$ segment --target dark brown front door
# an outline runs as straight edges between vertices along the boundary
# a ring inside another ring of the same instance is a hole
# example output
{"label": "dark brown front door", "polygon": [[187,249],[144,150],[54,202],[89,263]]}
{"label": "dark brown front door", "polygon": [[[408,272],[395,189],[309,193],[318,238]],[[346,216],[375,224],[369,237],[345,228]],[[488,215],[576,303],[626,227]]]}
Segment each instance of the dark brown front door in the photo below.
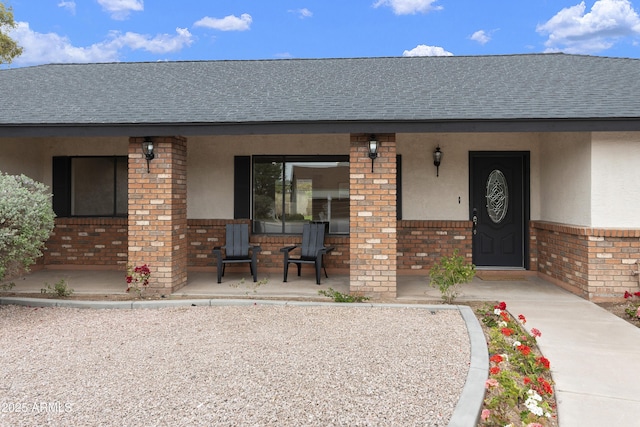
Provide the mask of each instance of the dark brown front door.
{"label": "dark brown front door", "polygon": [[470,157],[470,218],[474,222],[473,235],[473,263],[479,267],[495,267],[526,268],[526,226],[528,222],[529,184],[528,176],[529,166],[529,152],[471,152]]}

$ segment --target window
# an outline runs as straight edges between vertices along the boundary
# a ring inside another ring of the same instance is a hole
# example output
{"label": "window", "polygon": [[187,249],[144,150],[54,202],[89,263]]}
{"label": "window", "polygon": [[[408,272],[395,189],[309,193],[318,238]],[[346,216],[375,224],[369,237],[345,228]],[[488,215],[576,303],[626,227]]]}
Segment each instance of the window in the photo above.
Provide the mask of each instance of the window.
{"label": "window", "polygon": [[303,224],[310,221],[327,223],[328,233],[349,234],[349,156],[255,156],[253,160],[253,221],[255,233],[302,233]]}
{"label": "window", "polygon": [[112,156],[108,157],[53,157],[53,199],[54,210],[58,216],[126,216],[128,211],[128,160],[126,156]]}

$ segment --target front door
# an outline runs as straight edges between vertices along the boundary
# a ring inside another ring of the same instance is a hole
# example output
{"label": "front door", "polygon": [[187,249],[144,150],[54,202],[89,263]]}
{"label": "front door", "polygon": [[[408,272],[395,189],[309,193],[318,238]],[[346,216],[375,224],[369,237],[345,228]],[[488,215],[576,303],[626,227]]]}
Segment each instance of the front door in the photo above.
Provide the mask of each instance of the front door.
{"label": "front door", "polygon": [[529,190],[529,152],[470,152],[470,217],[473,222],[473,263],[479,267],[527,268],[526,257],[526,226],[528,222]]}

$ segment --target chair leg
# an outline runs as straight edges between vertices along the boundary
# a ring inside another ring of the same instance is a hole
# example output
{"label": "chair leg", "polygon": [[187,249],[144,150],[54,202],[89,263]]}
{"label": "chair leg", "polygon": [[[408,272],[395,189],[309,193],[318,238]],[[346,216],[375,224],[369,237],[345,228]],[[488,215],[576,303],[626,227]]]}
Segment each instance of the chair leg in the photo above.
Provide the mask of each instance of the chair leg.
{"label": "chair leg", "polygon": [[315,265],[316,281],[317,285],[320,285],[321,272],[322,264],[321,257],[317,257],[319,258],[316,258]]}
{"label": "chair leg", "polygon": [[284,269],[283,282],[287,282],[288,270],[289,264],[287,260],[285,260],[284,263]]}
{"label": "chair leg", "polygon": [[297,267],[298,277],[302,276],[301,275],[301,264],[299,263],[296,264]]}
{"label": "chair leg", "polygon": [[251,273],[253,276],[253,282],[257,282],[257,261],[254,257],[250,263],[250,269]]}
{"label": "chair leg", "polygon": [[218,257],[217,262],[217,283],[221,283],[221,279],[223,274],[223,270],[224,268],[223,263],[221,257]]}

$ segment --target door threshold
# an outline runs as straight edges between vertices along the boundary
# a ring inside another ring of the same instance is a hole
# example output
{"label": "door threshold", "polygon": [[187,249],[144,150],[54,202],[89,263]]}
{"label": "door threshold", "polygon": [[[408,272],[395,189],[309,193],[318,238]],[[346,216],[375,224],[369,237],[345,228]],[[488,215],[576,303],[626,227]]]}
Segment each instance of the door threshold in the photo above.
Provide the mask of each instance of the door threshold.
{"label": "door threshold", "polygon": [[525,281],[530,276],[534,276],[535,272],[528,271],[523,268],[504,268],[482,267],[476,269],[476,277],[484,281]]}

